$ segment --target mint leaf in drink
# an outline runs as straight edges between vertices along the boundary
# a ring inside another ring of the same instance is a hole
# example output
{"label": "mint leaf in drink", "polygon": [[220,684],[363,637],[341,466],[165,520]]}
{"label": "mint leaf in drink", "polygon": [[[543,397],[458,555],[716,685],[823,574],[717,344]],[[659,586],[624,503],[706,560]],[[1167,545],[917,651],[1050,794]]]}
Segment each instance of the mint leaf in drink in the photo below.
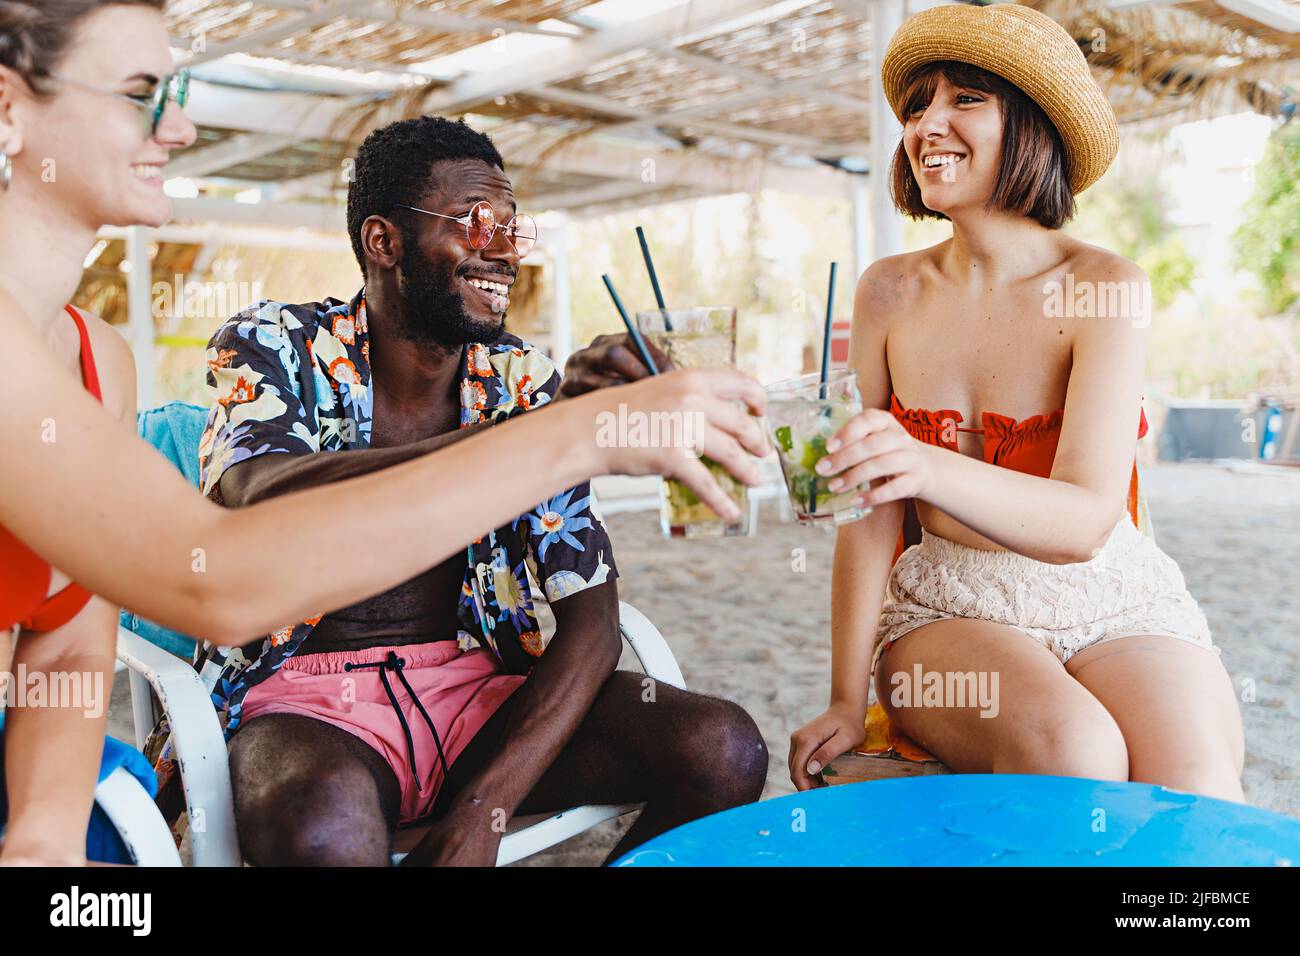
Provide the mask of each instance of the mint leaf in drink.
{"label": "mint leaf in drink", "polygon": [[801,508],[807,513],[815,510],[815,504],[817,497],[817,480],[814,475],[802,473],[793,476],[790,480],[790,485],[792,497]]}
{"label": "mint leaf in drink", "polygon": [[790,425],[785,425],[776,429],[774,435],[782,451],[788,454],[793,450],[793,443]]}

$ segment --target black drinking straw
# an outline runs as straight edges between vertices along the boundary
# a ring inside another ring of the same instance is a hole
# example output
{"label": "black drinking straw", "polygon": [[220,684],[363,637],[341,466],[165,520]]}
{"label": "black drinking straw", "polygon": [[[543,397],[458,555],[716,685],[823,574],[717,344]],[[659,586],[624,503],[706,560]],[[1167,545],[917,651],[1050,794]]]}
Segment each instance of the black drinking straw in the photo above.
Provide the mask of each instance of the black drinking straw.
{"label": "black drinking straw", "polygon": [[659,371],[649,352],[641,335],[630,318],[613,285],[608,274],[603,274],[602,279],[614,304],[622,319],[638,351],[643,362],[652,375],[658,375]]}
{"label": "black drinking straw", "polygon": [[831,261],[824,327],[824,332],[820,379],[819,397],[824,401],[828,395],[827,385],[830,362],[834,299],[838,265],[837,261]]}
{"label": "black drinking straw", "polygon": [[636,232],[647,269],[656,301],[662,315],[665,325],[665,331],[673,332],[673,326],[667,313],[665,300],[659,283],[643,228],[637,225]]}
{"label": "black drinking straw", "polygon": [[[831,261],[824,327],[823,346],[820,373],[819,398],[824,401],[828,399],[828,378],[830,362],[834,299],[838,265],[837,261]],[[816,513],[816,487],[819,479],[814,476],[807,503],[809,515]],[[824,415],[830,412],[828,408],[823,410]]]}

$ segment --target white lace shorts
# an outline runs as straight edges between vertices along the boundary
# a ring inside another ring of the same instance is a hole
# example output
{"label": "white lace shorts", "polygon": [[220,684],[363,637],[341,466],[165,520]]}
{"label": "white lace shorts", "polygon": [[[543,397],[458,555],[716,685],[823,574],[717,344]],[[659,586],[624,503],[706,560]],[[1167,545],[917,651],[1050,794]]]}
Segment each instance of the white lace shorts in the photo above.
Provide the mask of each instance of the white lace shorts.
{"label": "white lace shorts", "polygon": [[886,601],[881,615],[872,669],[888,646],[910,631],[932,622],[949,619],[977,619],[1016,627],[1049,650],[1063,663],[1084,649],[1106,641],[1134,635],[1167,635],[1214,650],[1207,620],[1188,591],[1179,566],[1136,528],[1127,514],[1116,525],[1104,547],[1088,562],[1059,565],[1043,562],[1012,552],[974,549],[923,530],[921,542],[905,551],[892,569]]}

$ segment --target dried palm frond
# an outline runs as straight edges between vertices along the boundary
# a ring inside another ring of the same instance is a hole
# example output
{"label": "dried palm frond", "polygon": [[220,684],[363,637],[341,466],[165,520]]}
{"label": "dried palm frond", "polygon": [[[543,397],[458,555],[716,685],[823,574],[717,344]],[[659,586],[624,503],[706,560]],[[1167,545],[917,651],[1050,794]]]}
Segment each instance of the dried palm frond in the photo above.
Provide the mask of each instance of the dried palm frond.
{"label": "dried palm frond", "polygon": [[1300,77],[1300,34],[1285,34],[1225,10],[1210,0],[1200,0],[1165,6],[1115,10],[1095,2],[1066,2],[1062,0],[1021,0],[1060,21],[1079,44],[1122,121],[1164,113],[1181,119],[1200,118],[1225,109],[1246,107],[1269,112],[1280,111],[1289,97],[1284,85]]}

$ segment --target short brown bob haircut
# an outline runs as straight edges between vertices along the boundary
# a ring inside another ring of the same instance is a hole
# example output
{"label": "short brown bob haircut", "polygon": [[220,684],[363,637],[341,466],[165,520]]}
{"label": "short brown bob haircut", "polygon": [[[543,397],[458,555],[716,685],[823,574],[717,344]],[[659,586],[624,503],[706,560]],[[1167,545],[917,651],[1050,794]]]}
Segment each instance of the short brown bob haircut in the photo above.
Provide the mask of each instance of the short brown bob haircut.
{"label": "short brown bob haircut", "polygon": [[[1069,184],[1069,160],[1058,132],[1041,108],[1026,94],[1000,76],[975,66],[955,61],[938,61],[919,68],[910,78],[902,99],[904,119],[930,102],[941,76],[954,86],[997,96],[1004,124],[1000,165],[996,185],[987,207],[1030,217],[1049,229],[1058,229],[1074,215],[1075,203]],[[925,207],[904,146],[901,141],[891,164],[891,192],[896,208],[914,220],[928,218],[945,219],[949,217]]]}

